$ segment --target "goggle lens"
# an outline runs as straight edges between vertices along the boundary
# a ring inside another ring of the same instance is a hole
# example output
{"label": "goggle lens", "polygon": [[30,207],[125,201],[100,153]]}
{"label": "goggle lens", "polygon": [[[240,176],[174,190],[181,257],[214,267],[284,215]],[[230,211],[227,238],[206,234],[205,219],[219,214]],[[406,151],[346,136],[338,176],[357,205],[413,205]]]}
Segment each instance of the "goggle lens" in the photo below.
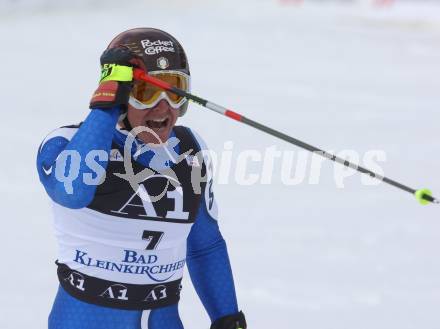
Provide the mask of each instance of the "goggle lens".
{"label": "goggle lens", "polygon": [[[161,95],[165,91],[169,99],[169,100],[176,104],[183,103],[184,98],[171,92],[164,90],[158,87],[144,81],[135,81],[132,91],[132,96],[137,100],[143,104],[149,106],[153,105],[161,96]],[[183,73],[179,72],[161,72],[157,73],[151,72],[149,74],[173,86],[185,91],[189,91],[189,76]]]}

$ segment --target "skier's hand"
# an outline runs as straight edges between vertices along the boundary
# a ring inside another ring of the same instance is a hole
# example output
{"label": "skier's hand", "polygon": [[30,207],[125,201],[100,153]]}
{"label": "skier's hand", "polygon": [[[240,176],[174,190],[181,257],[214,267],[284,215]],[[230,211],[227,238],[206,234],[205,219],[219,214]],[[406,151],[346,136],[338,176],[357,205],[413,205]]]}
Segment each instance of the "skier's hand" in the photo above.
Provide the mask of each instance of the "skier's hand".
{"label": "skier's hand", "polygon": [[101,76],[99,85],[92,97],[90,103],[90,108],[110,108],[120,105],[124,111],[126,108],[133,83],[133,67],[141,67],[142,61],[126,47],[119,47],[105,50],[100,58],[101,68]]}
{"label": "skier's hand", "polygon": [[242,311],[239,312],[235,314],[229,315],[228,315],[218,319],[212,323],[210,329],[246,329],[247,327],[245,317]]}

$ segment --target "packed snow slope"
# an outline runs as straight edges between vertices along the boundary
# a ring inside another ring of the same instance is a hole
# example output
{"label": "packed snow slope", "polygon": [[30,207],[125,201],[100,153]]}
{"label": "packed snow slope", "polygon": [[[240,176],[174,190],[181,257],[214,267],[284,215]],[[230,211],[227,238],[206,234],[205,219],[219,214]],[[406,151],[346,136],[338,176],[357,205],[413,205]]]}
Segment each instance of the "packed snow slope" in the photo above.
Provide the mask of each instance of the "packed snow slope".
{"label": "packed snow slope", "polygon": [[[3,151],[0,174],[1,207],[2,211],[0,320],[2,329],[45,328],[57,284],[55,271],[56,243],[53,237],[48,198],[38,180],[35,165],[36,150],[44,136],[56,127],[81,121],[88,114],[88,100],[96,85],[99,73],[98,61],[100,54],[114,35],[128,28],[142,26],[158,27],[174,34],[186,48],[192,71],[192,86],[195,93],[314,145],[333,151],[354,150],[362,156],[369,150],[383,150],[387,161],[378,163],[386,175],[416,188],[429,187],[440,196],[440,24],[440,7],[434,4],[416,5],[407,3],[389,8],[372,8],[366,5],[317,3],[298,6],[288,1],[177,1],[131,2],[102,1],[90,6],[84,1],[64,6],[49,1],[45,6],[15,7],[4,2],[0,10],[2,130]],[[271,181],[242,186],[234,178],[238,158],[243,150],[255,150],[263,154],[270,147],[299,156],[299,149],[192,104],[180,123],[192,127],[202,135],[213,150],[220,154],[232,144],[231,168],[216,185],[216,196],[220,206],[220,226],[229,246],[240,306],[246,312],[250,329],[284,328],[319,329],[437,329],[440,298],[440,205],[422,207],[407,193],[386,185],[366,186],[358,174],[345,178],[343,188],[334,180],[335,166],[329,162],[322,164],[320,179],[309,179],[312,167],[307,163],[305,179],[297,185],[283,184],[281,159],[274,159]],[[186,274],[180,310],[186,329],[206,329],[210,324]],[[254,162],[247,173],[261,173],[262,163]]]}

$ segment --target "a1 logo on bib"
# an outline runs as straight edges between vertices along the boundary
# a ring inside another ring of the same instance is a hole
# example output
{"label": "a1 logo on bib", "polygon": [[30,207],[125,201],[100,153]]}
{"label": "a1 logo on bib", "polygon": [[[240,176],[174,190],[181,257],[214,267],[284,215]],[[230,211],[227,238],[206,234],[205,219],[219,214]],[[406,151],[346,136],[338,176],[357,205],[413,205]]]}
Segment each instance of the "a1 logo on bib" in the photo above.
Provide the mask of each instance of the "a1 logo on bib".
{"label": "a1 logo on bib", "polygon": [[121,284],[114,284],[106,289],[100,296],[109,299],[128,300],[127,294],[128,290],[127,287]]}
{"label": "a1 logo on bib", "polygon": [[155,302],[162,299],[166,299],[167,297],[167,289],[165,285],[158,285],[160,286],[155,286],[149,293],[145,299],[145,301],[151,302]]}
{"label": "a1 logo on bib", "polygon": [[131,217],[146,218],[144,217],[182,220],[188,220],[190,213],[184,210],[184,192],[180,182],[173,177],[161,174],[155,174],[146,178],[144,182],[140,184],[137,190],[122,205],[119,209],[111,210],[112,213]]}
{"label": "a1 logo on bib", "polygon": [[68,276],[64,278],[64,281],[68,281],[70,284],[70,285],[79,290],[84,291],[85,291],[84,285],[85,281],[85,280],[84,276],[80,273],[72,271],[73,272],[70,272]]}

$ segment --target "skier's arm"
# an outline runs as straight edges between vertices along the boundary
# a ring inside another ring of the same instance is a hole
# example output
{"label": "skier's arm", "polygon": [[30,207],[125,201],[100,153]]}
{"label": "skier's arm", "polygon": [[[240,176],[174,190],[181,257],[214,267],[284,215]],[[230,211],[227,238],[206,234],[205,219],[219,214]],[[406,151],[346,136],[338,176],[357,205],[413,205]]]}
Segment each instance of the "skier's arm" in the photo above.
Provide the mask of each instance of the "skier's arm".
{"label": "skier's arm", "polygon": [[92,97],[90,104],[91,112],[78,130],[73,136],[63,128],[49,135],[39,148],[37,159],[37,167],[40,179],[49,195],[55,202],[70,208],[81,208],[87,206],[93,199],[98,184],[104,177],[108,161],[108,156],[112,141],[113,132],[121,109],[126,106],[132,86],[133,68],[137,62],[137,57],[126,48],[112,48],[105,50],[100,59],[101,67],[101,79],[98,87]]}
{"label": "skier's arm", "polygon": [[[187,242],[187,264],[190,276],[196,291],[206,310],[212,322],[211,329],[234,329],[241,328],[246,329],[246,322],[243,313],[238,311],[238,307],[232,271],[225,241],[220,232],[217,220],[217,206],[212,187],[213,179],[212,181],[213,171],[212,162],[208,154],[204,152],[204,161],[206,165],[206,173],[207,183],[202,195],[199,209],[196,220],[190,232]],[[201,150],[208,150],[201,137],[193,131],[192,132],[198,142]]]}
{"label": "skier's arm", "polygon": [[192,228],[188,238],[187,263],[191,279],[198,295],[212,321],[227,315],[237,313],[238,308],[232,272],[228,254],[226,244],[220,232],[217,221],[212,218],[207,212],[204,197],[195,223]]}
{"label": "skier's arm", "polygon": [[[84,178],[88,176],[99,182],[98,172],[89,167],[90,160],[96,161],[104,170],[107,166],[108,157],[98,157],[97,152],[109,154],[114,129],[120,113],[119,106],[109,110],[97,109],[92,110],[80,127],[71,138],[71,132],[75,128],[61,128],[52,133],[43,142],[39,149],[37,157],[37,168],[40,180],[49,196],[55,202],[69,208],[81,208],[86,206],[92,201],[98,184],[87,184]],[[86,159],[91,150],[96,153],[96,159],[90,159],[86,164]],[[100,171],[101,176],[104,171]]]}

